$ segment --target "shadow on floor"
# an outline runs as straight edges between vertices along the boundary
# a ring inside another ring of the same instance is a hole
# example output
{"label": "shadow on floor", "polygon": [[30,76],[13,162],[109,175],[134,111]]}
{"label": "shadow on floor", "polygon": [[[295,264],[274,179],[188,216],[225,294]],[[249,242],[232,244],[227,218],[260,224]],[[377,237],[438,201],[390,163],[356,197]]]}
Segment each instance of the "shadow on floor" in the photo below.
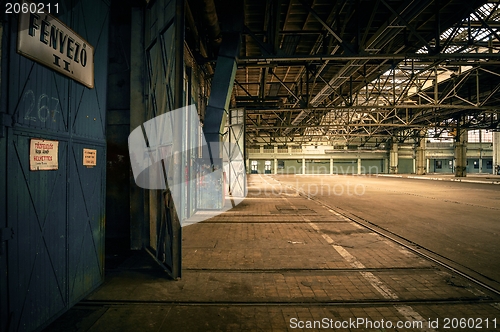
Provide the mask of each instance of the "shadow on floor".
{"label": "shadow on floor", "polygon": [[[138,277],[136,281],[147,280],[153,278],[166,278],[165,272],[156,262],[151,255],[144,250],[138,251],[134,251],[127,248],[128,244],[118,240],[112,241],[106,240],[106,245],[105,268],[105,281],[95,292],[102,289],[108,280],[114,276],[131,271]],[[43,330],[45,332],[72,332],[92,330],[92,326],[106,313],[110,306],[106,305],[97,305],[93,303],[82,300],[54,321]]]}

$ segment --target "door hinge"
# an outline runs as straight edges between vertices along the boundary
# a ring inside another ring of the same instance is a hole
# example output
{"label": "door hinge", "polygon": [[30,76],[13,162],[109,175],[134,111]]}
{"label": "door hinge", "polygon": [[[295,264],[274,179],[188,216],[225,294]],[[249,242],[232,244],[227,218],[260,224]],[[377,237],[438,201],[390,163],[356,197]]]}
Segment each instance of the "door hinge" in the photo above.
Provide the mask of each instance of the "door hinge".
{"label": "door hinge", "polygon": [[4,229],[0,229],[0,242],[4,242],[10,240],[14,238],[14,232],[13,228],[2,228]]}

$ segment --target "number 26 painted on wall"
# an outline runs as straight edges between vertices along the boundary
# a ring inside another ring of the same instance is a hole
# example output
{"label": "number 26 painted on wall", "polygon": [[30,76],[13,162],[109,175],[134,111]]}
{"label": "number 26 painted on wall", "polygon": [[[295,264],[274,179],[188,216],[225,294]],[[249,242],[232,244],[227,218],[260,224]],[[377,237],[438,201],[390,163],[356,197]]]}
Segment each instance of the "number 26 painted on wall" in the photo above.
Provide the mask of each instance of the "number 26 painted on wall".
{"label": "number 26 painted on wall", "polygon": [[39,121],[44,123],[48,121],[51,116],[52,122],[56,122],[56,113],[59,113],[58,109],[59,103],[59,99],[54,97],[50,97],[45,94],[40,94],[38,98],[36,98],[35,93],[31,90],[29,90],[24,93],[23,100],[24,104],[28,103],[28,107],[25,111],[24,119],[35,122]]}

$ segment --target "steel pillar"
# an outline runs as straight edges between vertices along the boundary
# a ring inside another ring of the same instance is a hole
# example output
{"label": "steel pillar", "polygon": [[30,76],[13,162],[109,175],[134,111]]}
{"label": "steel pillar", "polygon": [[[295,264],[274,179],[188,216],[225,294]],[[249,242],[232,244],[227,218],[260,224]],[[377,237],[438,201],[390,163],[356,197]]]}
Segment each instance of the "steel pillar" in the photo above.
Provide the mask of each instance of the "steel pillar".
{"label": "steel pillar", "polygon": [[467,157],[466,153],[467,149],[467,130],[459,129],[457,133],[455,144],[455,177],[466,177],[467,173]]}
{"label": "steel pillar", "polygon": [[483,131],[479,130],[479,173],[483,173],[483,153],[482,140],[483,140],[482,136],[482,132]]}
{"label": "steel pillar", "polygon": [[419,139],[419,144],[416,150],[415,160],[416,166],[416,174],[419,175],[425,175],[426,173],[426,159],[425,155],[426,149],[426,143],[425,136],[423,136],[423,137]]}
{"label": "steel pillar", "polygon": [[398,143],[393,143],[391,149],[389,153],[389,158],[390,168],[389,173],[392,174],[398,174]]}
{"label": "steel pillar", "polygon": [[495,174],[500,175],[500,132],[494,132],[493,135],[493,174]]}
{"label": "steel pillar", "polygon": [[224,126],[224,118],[228,110],[236,73],[237,65],[237,59],[240,47],[241,38],[239,33],[234,32],[224,35],[217,60],[216,68],[212,82],[209,102],[206,111],[204,126],[204,133],[209,149],[208,153],[212,163],[221,157],[220,152],[221,130]]}

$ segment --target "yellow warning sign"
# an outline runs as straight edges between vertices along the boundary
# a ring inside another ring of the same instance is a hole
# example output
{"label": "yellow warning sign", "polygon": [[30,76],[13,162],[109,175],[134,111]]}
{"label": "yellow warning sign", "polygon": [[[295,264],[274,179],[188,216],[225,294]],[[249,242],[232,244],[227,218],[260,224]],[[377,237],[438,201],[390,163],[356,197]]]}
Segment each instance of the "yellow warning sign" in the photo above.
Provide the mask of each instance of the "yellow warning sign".
{"label": "yellow warning sign", "polygon": [[89,167],[97,166],[96,165],[96,158],[97,150],[84,148],[83,151],[83,165]]}

